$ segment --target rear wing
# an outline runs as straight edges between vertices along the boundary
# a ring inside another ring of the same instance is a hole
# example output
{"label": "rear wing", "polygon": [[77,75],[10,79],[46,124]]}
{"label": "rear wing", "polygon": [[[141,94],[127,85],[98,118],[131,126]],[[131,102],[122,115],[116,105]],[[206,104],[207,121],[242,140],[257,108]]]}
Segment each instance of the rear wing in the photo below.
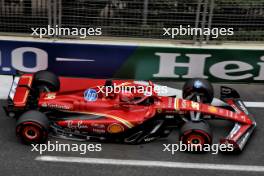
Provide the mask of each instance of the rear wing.
{"label": "rear wing", "polygon": [[33,76],[29,74],[25,74],[20,77],[14,77],[14,78],[8,97],[9,101],[11,101],[12,102],[14,107],[23,107],[26,105],[27,101],[31,88],[33,80]]}
{"label": "rear wing", "polygon": [[15,95],[16,89],[18,85],[20,78],[21,77],[14,76],[13,79],[12,85],[10,91],[9,89],[8,99],[13,101]]}

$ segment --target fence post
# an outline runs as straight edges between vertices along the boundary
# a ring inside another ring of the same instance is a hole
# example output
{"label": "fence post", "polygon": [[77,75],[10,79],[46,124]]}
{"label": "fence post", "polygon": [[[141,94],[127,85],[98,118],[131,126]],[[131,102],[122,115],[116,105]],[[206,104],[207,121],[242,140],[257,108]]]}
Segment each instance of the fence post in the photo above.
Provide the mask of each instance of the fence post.
{"label": "fence post", "polygon": [[[198,28],[199,26],[200,15],[201,7],[201,0],[198,0],[196,14],[195,24],[195,28]],[[196,43],[197,41],[197,36],[195,35],[193,35],[193,43]]]}
{"label": "fence post", "polygon": [[52,8],[51,4],[51,0],[47,0],[47,9],[48,21],[48,25],[51,26],[52,26],[52,10],[51,6]]}
{"label": "fence post", "polygon": [[[214,6],[214,0],[211,0],[210,7],[209,17],[208,22],[208,28],[210,29],[212,25],[213,12]],[[208,34],[206,37],[206,43],[208,43],[210,38],[210,37]]]}
{"label": "fence post", "polygon": [[30,16],[32,15],[32,1],[30,0],[24,0],[23,3],[23,7],[24,9],[23,10],[25,15]]}
{"label": "fence post", "polygon": [[58,26],[61,27],[61,25],[62,21],[61,23],[62,17],[62,0],[58,0],[59,5],[58,6]]}
{"label": "fence post", "polygon": [[1,0],[0,3],[1,9],[1,13],[0,14],[4,14],[5,11],[4,0]]}
{"label": "fence post", "polygon": [[[57,1],[55,0],[53,0],[53,28],[56,29],[57,19]],[[52,37],[56,38],[58,36],[56,34]]]}
{"label": "fence post", "polygon": [[202,19],[201,30],[202,28],[202,35],[200,35],[199,44],[201,45],[203,43],[204,39],[204,34],[203,34],[205,26],[207,13],[208,1],[209,0],[205,0],[204,2]]}
{"label": "fence post", "polygon": [[143,26],[147,24],[148,12],[148,0],[144,0],[144,4],[143,15]]}

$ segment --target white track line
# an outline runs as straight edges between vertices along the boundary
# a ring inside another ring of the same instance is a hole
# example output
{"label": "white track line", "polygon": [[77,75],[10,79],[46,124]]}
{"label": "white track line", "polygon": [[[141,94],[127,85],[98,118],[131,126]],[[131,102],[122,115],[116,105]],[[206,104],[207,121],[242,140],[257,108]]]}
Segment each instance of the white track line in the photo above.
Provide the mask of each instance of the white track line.
{"label": "white track line", "polygon": [[245,106],[247,107],[251,107],[264,108],[264,102],[244,102]]}
{"label": "white track line", "polygon": [[154,167],[175,168],[191,169],[212,170],[216,170],[235,171],[258,172],[264,172],[264,166],[242,165],[217,164],[199,163],[195,163],[175,162],[157,161],[135,160],[131,160],[113,159],[91,158],[71,157],[49,156],[39,156],[35,158],[36,161],[53,162],[77,163],[93,164],[110,165],[128,166],[147,167]]}

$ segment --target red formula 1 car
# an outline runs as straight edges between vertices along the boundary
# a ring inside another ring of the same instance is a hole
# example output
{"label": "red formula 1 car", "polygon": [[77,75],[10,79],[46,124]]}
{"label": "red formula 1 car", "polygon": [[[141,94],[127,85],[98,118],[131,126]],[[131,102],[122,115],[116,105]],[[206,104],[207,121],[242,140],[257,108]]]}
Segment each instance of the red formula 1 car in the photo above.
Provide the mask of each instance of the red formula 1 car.
{"label": "red formula 1 car", "polygon": [[247,110],[236,91],[227,87],[221,87],[221,100],[225,102],[227,106],[223,107],[219,107],[211,105],[214,95],[212,86],[207,80],[199,79],[191,79],[184,84],[182,98],[166,96],[159,96],[153,83],[143,84],[137,83],[133,81],[119,80],[99,80],[95,79],[58,77],[52,73],[47,71],[41,71],[34,74],[25,74],[20,77],[15,79],[9,96],[8,105],[4,107],[8,116],[13,116],[17,118],[16,133],[21,140],[26,143],[42,143],[47,140],[48,134],[59,137],[70,139],[86,140],[91,139],[111,141],[135,144],[152,141],[159,138],[168,136],[175,127],[180,127],[180,141],[185,144],[199,144],[203,145],[212,143],[212,136],[210,128],[207,122],[208,119],[219,119],[228,120],[234,122],[234,126],[229,135],[221,140],[220,143],[233,144],[234,148],[241,151],[244,147],[257,124]]}

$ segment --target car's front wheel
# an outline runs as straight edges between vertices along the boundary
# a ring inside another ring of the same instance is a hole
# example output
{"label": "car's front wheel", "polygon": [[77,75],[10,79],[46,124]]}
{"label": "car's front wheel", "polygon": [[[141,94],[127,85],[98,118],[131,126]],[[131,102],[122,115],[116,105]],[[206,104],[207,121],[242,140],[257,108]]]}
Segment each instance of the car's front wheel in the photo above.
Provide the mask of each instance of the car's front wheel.
{"label": "car's front wheel", "polygon": [[185,145],[189,147],[187,148],[192,150],[188,152],[203,152],[205,147],[207,147],[211,145],[212,143],[212,134],[209,126],[206,122],[202,121],[193,122],[191,121],[187,121],[182,127],[180,131],[180,141]]}

